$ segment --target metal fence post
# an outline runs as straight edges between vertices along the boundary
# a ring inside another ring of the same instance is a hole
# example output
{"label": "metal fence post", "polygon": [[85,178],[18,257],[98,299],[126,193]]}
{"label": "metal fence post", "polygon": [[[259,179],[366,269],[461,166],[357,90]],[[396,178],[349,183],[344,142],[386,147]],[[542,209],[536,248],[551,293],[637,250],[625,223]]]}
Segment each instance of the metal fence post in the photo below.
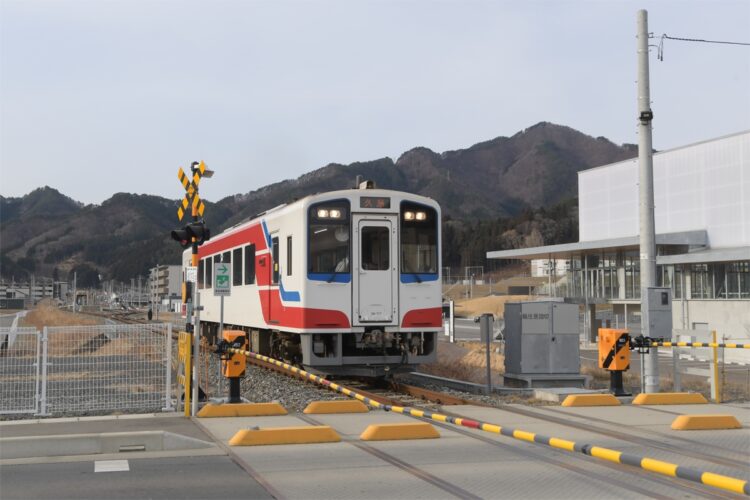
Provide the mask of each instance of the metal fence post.
{"label": "metal fence post", "polygon": [[454,344],[455,340],[455,326],[454,305],[454,301],[450,299],[449,304],[449,342]]}
{"label": "metal fence post", "polygon": [[672,360],[673,382],[673,392],[682,392],[681,381],[681,376],[679,359],[680,355],[680,349],[676,347],[672,349]]}
{"label": "metal fence post", "polygon": [[485,313],[480,316],[480,332],[481,338],[485,341],[486,353],[486,392],[488,395],[492,393],[491,363],[491,349],[493,326],[493,315]]}
{"label": "metal fence post", "polygon": [[40,410],[39,415],[48,415],[47,408],[47,385],[48,379],[47,375],[48,371],[48,327],[43,327],[42,340],[42,346],[41,371],[42,371],[41,380]]}
{"label": "metal fence post", "polygon": [[167,328],[165,344],[166,346],[165,379],[165,406],[163,411],[173,411],[172,402],[171,372],[172,370],[171,366],[172,358],[172,324],[167,322],[166,328]]}
{"label": "metal fence post", "polygon": [[41,334],[36,330],[35,336],[36,340],[35,369],[35,402],[34,413],[39,415],[41,400],[40,387],[41,357]]}

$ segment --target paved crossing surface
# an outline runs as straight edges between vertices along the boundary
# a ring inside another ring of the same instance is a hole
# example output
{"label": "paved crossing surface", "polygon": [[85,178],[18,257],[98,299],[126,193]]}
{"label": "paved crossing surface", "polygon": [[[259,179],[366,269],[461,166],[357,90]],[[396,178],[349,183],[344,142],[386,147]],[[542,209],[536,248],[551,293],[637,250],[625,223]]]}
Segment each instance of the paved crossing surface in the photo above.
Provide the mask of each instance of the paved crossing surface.
{"label": "paved crossing surface", "polygon": [[[322,415],[291,414],[283,416],[189,420],[178,416],[150,416],[113,419],[63,419],[26,424],[0,423],[0,438],[102,432],[133,432],[158,429],[213,443],[213,447],[197,450],[117,453],[95,456],[40,457],[0,461],[0,495],[3,499],[20,498],[357,498],[655,498],[732,496],[719,490],[682,480],[664,477],[636,469],[478,431],[435,423],[441,438],[424,440],[365,442],[358,437],[370,423],[414,422],[404,415],[373,411],[366,414]],[[582,408],[511,406],[501,409],[466,406],[444,407],[447,413],[642,455],[744,479],[750,479],[750,404],[635,407],[634,406]],[[337,443],[242,447],[228,447],[228,441],[240,428],[331,425],[343,439]],[[672,431],[669,426],[675,417],[684,413],[723,413],[736,415],[746,428],[726,431]],[[112,472],[95,472],[97,461],[127,461],[127,467],[111,463]]]}

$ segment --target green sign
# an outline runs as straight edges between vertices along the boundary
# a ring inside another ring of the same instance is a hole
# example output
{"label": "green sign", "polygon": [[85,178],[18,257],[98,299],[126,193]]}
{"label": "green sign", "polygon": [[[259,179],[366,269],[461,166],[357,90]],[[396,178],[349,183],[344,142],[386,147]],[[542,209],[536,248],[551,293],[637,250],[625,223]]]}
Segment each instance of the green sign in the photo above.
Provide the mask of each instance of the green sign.
{"label": "green sign", "polygon": [[214,281],[213,286],[214,292],[214,296],[229,296],[231,293],[231,264],[227,263],[214,263]]}

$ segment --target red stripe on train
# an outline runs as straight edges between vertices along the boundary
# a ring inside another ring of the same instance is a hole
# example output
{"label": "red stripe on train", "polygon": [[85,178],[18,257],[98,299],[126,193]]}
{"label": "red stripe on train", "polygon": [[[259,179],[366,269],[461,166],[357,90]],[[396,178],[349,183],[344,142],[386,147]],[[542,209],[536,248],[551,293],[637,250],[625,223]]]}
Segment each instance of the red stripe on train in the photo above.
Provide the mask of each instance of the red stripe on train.
{"label": "red stripe on train", "polygon": [[256,252],[267,249],[267,245],[263,231],[260,223],[254,225],[231,234],[212,241],[207,242],[199,247],[199,256],[202,258],[209,255],[222,252],[234,247],[255,244],[256,248]]}
{"label": "red stripe on train", "polygon": [[348,317],[342,311],[284,306],[280,298],[278,289],[259,290],[262,310],[265,322],[272,327],[286,327],[293,328],[316,329],[349,328],[350,324]]}
{"label": "red stripe on train", "polygon": [[402,322],[402,327],[442,327],[442,308],[440,307],[432,308],[412,310],[406,313]]}

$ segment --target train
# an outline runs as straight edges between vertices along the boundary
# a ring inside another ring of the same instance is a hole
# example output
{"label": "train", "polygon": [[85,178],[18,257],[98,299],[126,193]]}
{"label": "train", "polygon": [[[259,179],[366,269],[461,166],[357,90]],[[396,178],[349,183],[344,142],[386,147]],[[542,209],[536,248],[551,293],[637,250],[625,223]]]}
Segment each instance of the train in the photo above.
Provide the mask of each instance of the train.
{"label": "train", "polygon": [[[440,206],[433,199],[404,192],[376,188],[372,181],[365,181],[354,188],[315,194],[288,204],[281,205],[225,230],[200,246],[195,292],[200,295],[200,332],[213,342],[218,337],[222,312],[224,329],[246,331],[249,348],[254,352],[295,364],[315,373],[344,376],[384,377],[436,361],[438,336],[442,329],[441,228]],[[214,267],[217,263],[231,267],[231,294],[222,299],[212,291]],[[191,252],[189,248],[183,255],[183,281],[191,262]]]}

